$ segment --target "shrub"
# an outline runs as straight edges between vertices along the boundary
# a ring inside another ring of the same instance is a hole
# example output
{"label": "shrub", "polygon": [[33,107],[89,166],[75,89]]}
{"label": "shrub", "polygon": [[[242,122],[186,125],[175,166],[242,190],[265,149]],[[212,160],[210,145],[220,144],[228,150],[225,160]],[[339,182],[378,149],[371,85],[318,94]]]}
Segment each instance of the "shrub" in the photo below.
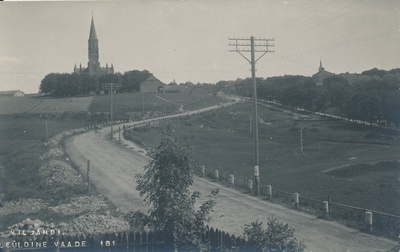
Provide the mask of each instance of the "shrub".
{"label": "shrub", "polygon": [[267,228],[265,230],[262,226],[263,222],[256,221],[251,223],[252,224],[247,224],[243,227],[244,231],[244,238],[247,242],[243,250],[258,251],[304,251],[305,246],[302,242],[297,240],[294,235],[294,228],[289,227],[289,225],[279,221],[277,218],[268,218]]}

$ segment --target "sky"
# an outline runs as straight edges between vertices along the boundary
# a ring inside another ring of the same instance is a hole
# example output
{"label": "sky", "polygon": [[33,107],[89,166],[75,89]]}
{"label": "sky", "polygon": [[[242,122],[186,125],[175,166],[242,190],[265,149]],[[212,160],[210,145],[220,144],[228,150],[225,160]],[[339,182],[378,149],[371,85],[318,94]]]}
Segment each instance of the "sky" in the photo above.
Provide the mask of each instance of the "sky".
{"label": "sky", "polygon": [[[27,93],[38,93],[41,80],[50,72],[72,73],[74,65],[86,67],[88,60],[88,42],[91,20],[93,15],[98,39],[101,66],[113,64],[116,72],[123,72],[131,70],[148,70],[164,83],[176,82],[213,83],[223,80],[251,77],[251,66],[248,61],[236,52],[229,52],[229,38],[247,38],[251,37],[274,39],[274,52],[268,52],[256,62],[256,76],[265,78],[273,76],[294,75],[310,76],[317,72],[321,60],[325,70],[335,73],[357,73],[374,68],[389,70],[400,67],[400,1],[396,0],[185,0],[137,0],[133,1],[8,1],[0,2],[0,90],[21,90]],[[250,54],[243,53],[245,57],[250,58]]]}

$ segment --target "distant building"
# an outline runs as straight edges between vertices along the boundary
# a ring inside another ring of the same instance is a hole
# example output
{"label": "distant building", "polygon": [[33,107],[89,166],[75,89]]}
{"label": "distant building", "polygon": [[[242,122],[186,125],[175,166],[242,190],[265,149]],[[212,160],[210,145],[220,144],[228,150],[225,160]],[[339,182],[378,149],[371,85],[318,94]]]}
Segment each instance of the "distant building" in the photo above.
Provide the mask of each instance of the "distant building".
{"label": "distant building", "polygon": [[323,84],[323,80],[330,76],[334,75],[334,74],[325,70],[322,65],[322,61],[320,61],[320,66],[317,73],[313,75],[312,76],[313,81],[318,85],[322,85]]}
{"label": "distant building", "polygon": [[86,68],[81,66],[81,63],[78,68],[75,63],[75,65],[73,73],[78,74],[86,74],[90,76],[99,76],[107,74],[114,74],[114,67],[112,63],[110,67],[109,67],[107,62],[105,67],[101,67],[100,65],[99,58],[99,52],[98,41],[93,18],[92,16],[89,38],[88,41],[88,57],[89,59],[88,64]]}
{"label": "distant building", "polygon": [[159,80],[153,75],[150,75],[149,77],[140,84],[140,93],[164,93],[166,85]]}
{"label": "distant building", "polygon": [[8,91],[0,91],[0,96],[16,97],[21,97],[25,96],[25,93],[19,90],[12,90]]}

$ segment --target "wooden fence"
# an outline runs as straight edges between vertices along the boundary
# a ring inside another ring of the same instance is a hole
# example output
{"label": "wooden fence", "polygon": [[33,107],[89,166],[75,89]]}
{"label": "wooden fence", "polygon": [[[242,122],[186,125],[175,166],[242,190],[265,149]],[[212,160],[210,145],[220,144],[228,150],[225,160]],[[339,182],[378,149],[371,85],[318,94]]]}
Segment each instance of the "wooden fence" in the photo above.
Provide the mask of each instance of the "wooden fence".
{"label": "wooden fence", "polygon": [[[124,251],[128,252],[132,251],[137,252],[150,252],[165,251],[165,244],[162,238],[159,234],[151,232],[124,232],[122,233],[110,234],[86,235],[68,236],[64,235],[58,236],[40,236],[36,237],[30,236],[17,236],[1,240],[0,251],[8,252],[11,251],[32,251],[36,252],[41,251],[47,252],[51,251],[62,252],[72,252],[95,251],[103,252],[108,251],[122,252]],[[202,234],[202,240],[207,246],[201,250],[208,251],[235,251],[246,245],[246,241],[239,237],[234,236],[217,229],[209,228]],[[193,250],[197,251],[198,249]]]}

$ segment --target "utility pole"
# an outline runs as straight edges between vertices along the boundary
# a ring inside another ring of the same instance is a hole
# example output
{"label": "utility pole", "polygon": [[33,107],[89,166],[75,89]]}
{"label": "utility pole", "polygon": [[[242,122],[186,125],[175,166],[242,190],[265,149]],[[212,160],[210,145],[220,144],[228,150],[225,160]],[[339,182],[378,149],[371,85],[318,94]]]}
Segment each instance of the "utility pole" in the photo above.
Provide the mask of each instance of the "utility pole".
{"label": "utility pole", "polygon": [[113,83],[110,83],[111,97],[111,140],[113,140]]}
{"label": "utility pole", "polygon": [[49,137],[48,136],[48,126],[47,119],[45,119],[46,133],[46,140],[47,142]]}
{"label": "utility pole", "polygon": [[[255,154],[254,167],[255,185],[256,195],[260,195],[260,188],[259,165],[259,158],[258,135],[258,122],[259,120],[257,108],[257,90],[256,85],[255,66],[256,62],[268,52],[274,52],[269,49],[275,46],[269,42],[271,42],[275,39],[255,38],[252,36],[249,38],[229,38],[230,52],[237,52],[251,64],[251,68],[253,89],[254,111],[254,132]],[[243,53],[246,52],[250,52],[251,56],[250,61]],[[256,59],[255,56],[256,51],[258,53],[264,53]]]}
{"label": "utility pole", "polygon": [[142,93],[142,117],[144,117],[144,112],[145,114],[144,109],[144,93]]}
{"label": "utility pole", "polygon": [[[110,110],[111,110],[110,114],[111,118],[110,117],[111,123],[111,134],[110,138],[113,139],[113,105],[113,98],[114,90],[118,90],[117,89],[122,87],[121,84],[115,84],[114,86],[114,83],[105,83],[107,84],[103,84],[102,89],[108,90],[111,96],[111,106]],[[107,119],[108,121],[108,117],[107,115]]]}
{"label": "utility pole", "polygon": [[301,150],[301,154],[303,158],[303,129],[300,129],[300,143],[301,147],[300,145]]}
{"label": "utility pole", "polygon": [[91,189],[90,186],[90,160],[87,160],[87,190],[89,193]]}

